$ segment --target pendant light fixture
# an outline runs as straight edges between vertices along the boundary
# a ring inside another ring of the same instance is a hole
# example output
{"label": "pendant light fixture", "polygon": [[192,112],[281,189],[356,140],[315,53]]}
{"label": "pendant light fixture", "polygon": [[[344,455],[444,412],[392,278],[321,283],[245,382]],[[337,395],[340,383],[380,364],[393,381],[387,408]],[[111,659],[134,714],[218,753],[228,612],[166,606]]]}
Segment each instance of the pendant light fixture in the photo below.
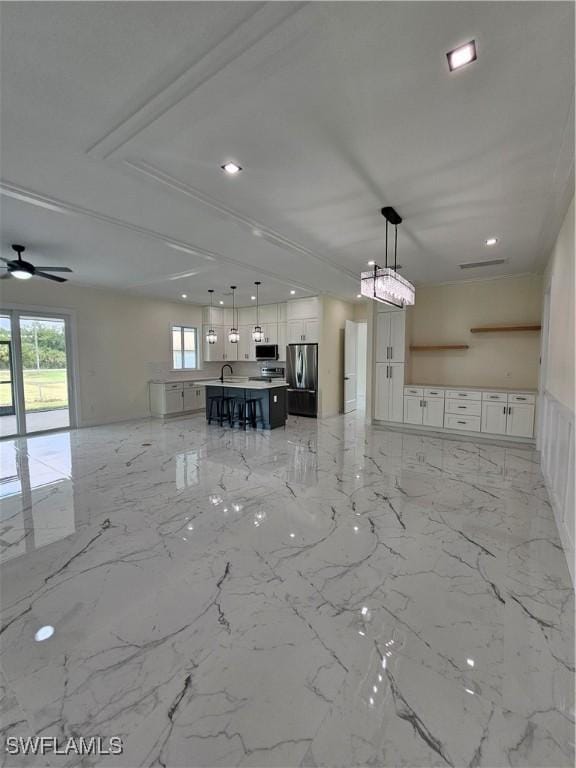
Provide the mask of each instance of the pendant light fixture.
{"label": "pendant light fixture", "polygon": [[215,344],[218,338],[212,324],[213,306],[213,296],[214,290],[210,289],[208,291],[210,295],[210,302],[209,323],[210,321],[209,329],[206,335],[206,339],[209,344]]}
{"label": "pendant light fixture", "polygon": [[[386,220],[385,249],[385,265],[383,269],[375,263],[371,271],[361,273],[361,295],[374,300],[400,308],[415,304],[415,287],[397,272],[397,225],[402,223],[402,219],[393,207],[385,207],[380,211]],[[394,225],[394,269],[388,267],[388,223]]]}
{"label": "pendant light fixture", "polygon": [[261,343],[264,339],[264,335],[262,329],[259,324],[259,285],[262,283],[259,281],[255,281],[256,291],[256,311],[256,324],[253,330],[252,334],[252,338],[255,343]]}
{"label": "pendant light fixture", "polygon": [[228,335],[228,339],[230,343],[238,343],[239,339],[239,333],[237,327],[235,315],[235,294],[236,286],[231,286],[232,294],[233,309],[232,322],[232,326],[230,330]]}

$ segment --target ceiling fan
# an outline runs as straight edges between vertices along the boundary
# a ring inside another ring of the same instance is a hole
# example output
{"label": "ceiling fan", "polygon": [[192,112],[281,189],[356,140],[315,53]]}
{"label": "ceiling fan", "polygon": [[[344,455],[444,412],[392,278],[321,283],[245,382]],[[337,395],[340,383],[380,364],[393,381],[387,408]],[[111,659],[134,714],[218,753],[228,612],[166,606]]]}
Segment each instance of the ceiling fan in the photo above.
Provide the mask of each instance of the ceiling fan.
{"label": "ceiling fan", "polygon": [[17,255],[17,259],[11,260],[0,257],[0,260],[6,263],[6,271],[0,274],[0,279],[5,279],[10,277],[14,277],[20,279],[29,279],[35,276],[42,277],[54,281],[62,283],[68,281],[64,278],[56,275],[47,274],[51,272],[72,272],[71,268],[50,266],[36,268],[33,264],[22,259],[22,254],[25,250],[25,246],[17,244],[11,246]]}

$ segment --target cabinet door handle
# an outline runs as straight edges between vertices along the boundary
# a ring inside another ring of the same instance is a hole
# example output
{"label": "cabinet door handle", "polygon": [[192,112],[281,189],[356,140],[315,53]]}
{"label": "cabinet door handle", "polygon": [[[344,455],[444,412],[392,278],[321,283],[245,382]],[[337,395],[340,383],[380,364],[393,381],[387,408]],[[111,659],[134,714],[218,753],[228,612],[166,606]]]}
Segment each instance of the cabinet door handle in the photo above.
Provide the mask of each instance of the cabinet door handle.
{"label": "cabinet door handle", "polygon": [[527,399],[524,397],[517,396],[517,398],[515,399],[523,401]]}
{"label": "cabinet door handle", "polygon": [[512,407],[509,407],[508,410],[508,415],[511,415],[512,411]]}
{"label": "cabinet door handle", "polygon": [[459,424],[465,425],[467,423],[464,421],[457,421],[458,425]]}
{"label": "cabinet door handle", "polygon": [[459,409],[466,409],[466,406],[458,406]]}
{"label": "cabinet door handle", "polygon": [[507,408],[505,405],[503,408],[503,415],[506,415],[507,409]]}

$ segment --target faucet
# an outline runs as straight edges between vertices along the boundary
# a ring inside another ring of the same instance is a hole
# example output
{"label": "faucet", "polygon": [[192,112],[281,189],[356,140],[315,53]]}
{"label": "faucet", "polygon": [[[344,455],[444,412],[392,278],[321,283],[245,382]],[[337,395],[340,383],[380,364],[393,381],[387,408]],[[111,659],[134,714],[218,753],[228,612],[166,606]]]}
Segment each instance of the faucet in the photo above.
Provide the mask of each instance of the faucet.
{"label": "faucet", "polygon": [[224,368],[228,367],[230,369],[230,373],[233,374],[233,369],[231,365],[229,364],[224,364],[221,369],[220,380],[223,384],[224,380]]}

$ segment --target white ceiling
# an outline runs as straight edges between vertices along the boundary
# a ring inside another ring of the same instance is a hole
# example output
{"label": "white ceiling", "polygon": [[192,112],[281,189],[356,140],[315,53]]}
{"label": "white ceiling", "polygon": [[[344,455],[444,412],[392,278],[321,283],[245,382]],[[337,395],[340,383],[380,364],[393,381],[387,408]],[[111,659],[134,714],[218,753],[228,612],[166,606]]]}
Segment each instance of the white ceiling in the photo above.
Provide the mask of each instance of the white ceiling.
{"label": "white ceiling", "polygon": [[[157,296],[205,303],[208,287],[225,294],[237,283],[239,303],[249,303],[254,280],[262,280],[262,301],[326,292],[353,299],[358,291],[358,275],[368,260],[383,261],[384,221],[378,210],[393,204],[405,220],[399,231],[399,252],[404,275],[419,284],[536,271],[543,266],[574,183],[574,5],[566,2],[437,2],[373,3],[50,2],[2,4],[1,112],[2,256],[16,240],[28,245],[31,260],[40,265],[62,263],[75,269],[71,281]],[[473,37],[478,45],[478,61],[458,72],[448,73],[445,52]],[[459,262],[505,257],[504,265],[461,272]],[[233,179],[219,169],[230,158],[245,168]],[[493,234],[500,239],[497,248],[487,249],[482,241]]]}

